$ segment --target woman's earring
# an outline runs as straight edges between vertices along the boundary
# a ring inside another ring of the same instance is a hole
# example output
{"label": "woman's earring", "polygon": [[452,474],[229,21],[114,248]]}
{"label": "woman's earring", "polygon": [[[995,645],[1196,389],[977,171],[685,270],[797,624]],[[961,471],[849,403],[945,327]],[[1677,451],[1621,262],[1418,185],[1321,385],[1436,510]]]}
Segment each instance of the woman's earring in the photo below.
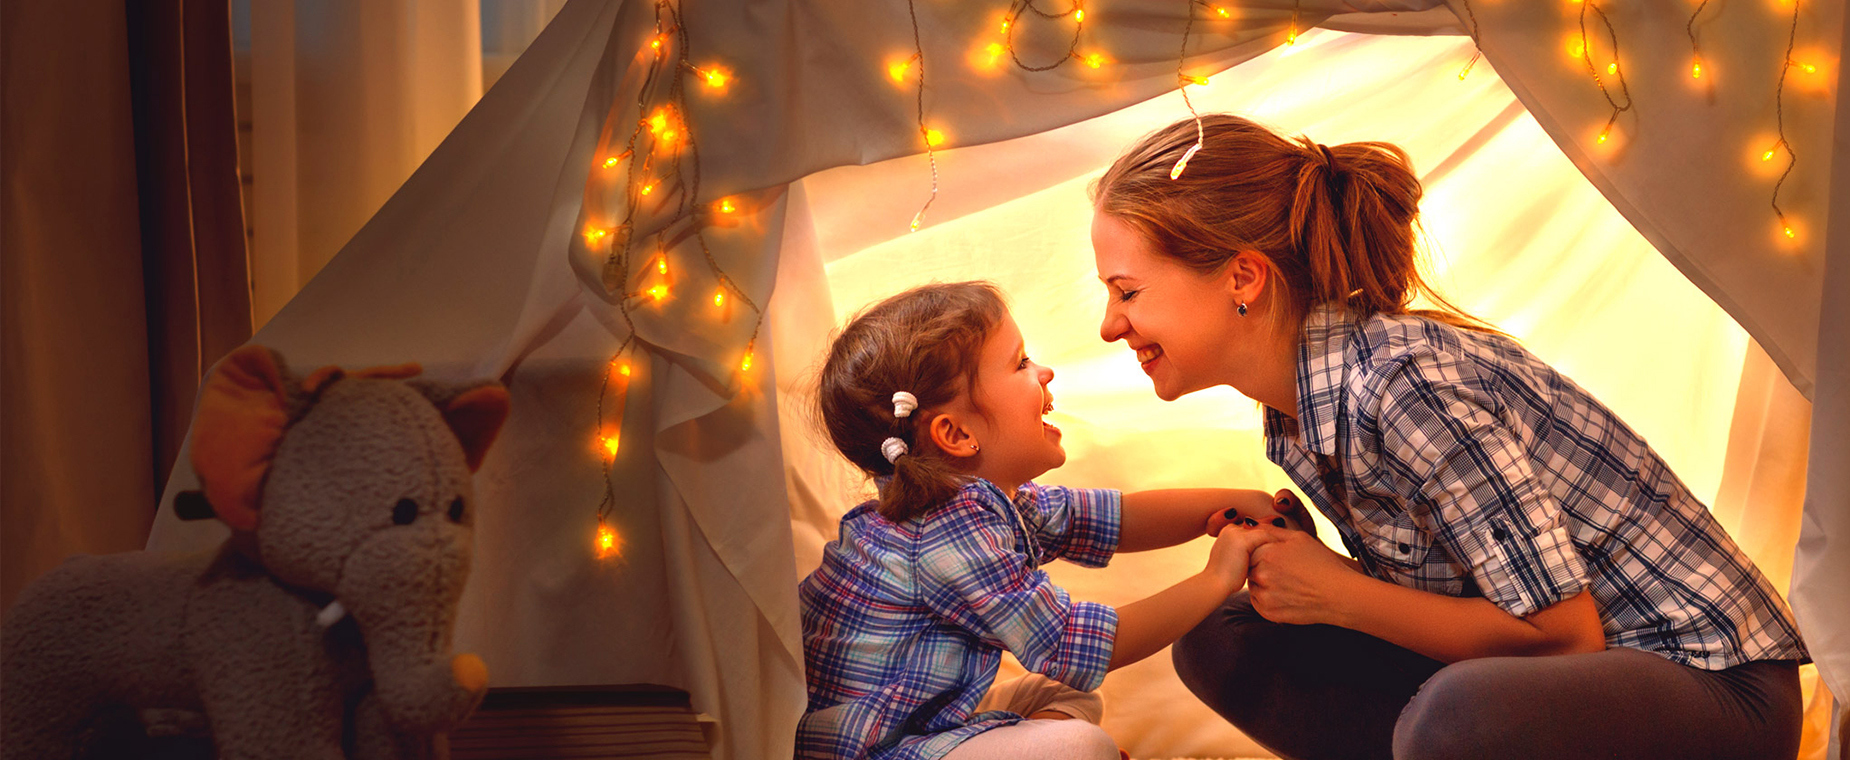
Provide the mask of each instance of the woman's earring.
{"label": "woman's earring", "polygon": [[979,451],[979,445],[975,442],[971,442],[971,451],[975,452]]}
{"label": "woman's earring", "polygon": [[1237,309],[1239,316],[1243,317],[1247,315],[1248,311],[1247,304],[1244,302],[1240,302]]}

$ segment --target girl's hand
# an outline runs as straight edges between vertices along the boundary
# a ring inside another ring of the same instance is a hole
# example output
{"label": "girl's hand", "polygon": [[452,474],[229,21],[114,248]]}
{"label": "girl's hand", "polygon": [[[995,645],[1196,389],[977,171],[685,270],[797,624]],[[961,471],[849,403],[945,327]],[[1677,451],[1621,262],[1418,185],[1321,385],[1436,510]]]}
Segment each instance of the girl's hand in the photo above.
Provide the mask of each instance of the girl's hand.
{"label": "girl's hand", "polygon": [[1251,568],[1249,577],[1252,602],[1256,611],[1272,622],[1292,624],[1327,624],[1342,625],[1344,606],[1359,582],[1368,579],[1309,533],[1279,531],[1276,539],[1255,548],[1250,558]]}
{"label": "girl's hand", "polygon": [[1315,535],[1315,525],[1298,496],[1289,489],[1283,489],[1268,497],[1262,491],[1245,490],[1233,492],[1230,508],[1210,516],[1206,529],[1207,535],[1217,536],[1226,525],[1240,525],[1251,527],[1266,525],[1282,529],[1294,529]]}
{"label": "girl's hand", "polygon": [[1263,544],[1279,540],[1283,533],[1242,526],[1235,526],[1220,531],[1208,559],[1204,572],[1224,584],[1229,595],[1247,582],[1250,558],[1255,548]]}

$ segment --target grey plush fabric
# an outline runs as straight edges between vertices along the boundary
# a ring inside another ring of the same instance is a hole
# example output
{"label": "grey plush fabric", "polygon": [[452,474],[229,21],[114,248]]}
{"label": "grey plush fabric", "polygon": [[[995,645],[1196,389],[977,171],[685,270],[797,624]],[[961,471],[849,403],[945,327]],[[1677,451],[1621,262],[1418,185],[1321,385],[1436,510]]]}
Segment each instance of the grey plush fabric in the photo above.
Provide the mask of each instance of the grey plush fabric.
{"label": "grey plush fabric", "polygon": [[[27,588],[8,616],[0,640],[4,692],[0,694],[0,754],[7,758],[69,758],[86,726],[107,710],[172,708],[204,711],[221,758],[391,758],[424,756],[480,702],[487,673],[475,656],[451,654],[451,631],[470,563],[474,501],[470,474],[507,414],[506,393],[497,383],[451,385],[356,375],[306,385],[283,369],[279,356],[251,346],[228,359],[269,367],[283,381],[274,403],[289,419],[264,477],[255,530],[235,534],[215,552],[180,557],[142,552],[71,559]],[[336,600],[347,615],[326,627],[316,617]]]}

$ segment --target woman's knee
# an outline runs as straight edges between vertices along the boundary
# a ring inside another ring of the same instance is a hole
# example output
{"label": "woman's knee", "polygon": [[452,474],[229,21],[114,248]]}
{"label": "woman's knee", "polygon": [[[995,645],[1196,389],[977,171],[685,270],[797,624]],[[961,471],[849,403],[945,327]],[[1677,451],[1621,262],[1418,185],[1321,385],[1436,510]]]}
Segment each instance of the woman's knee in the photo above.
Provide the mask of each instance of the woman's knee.
{"label": "woman's knee", "polygon": [[1444,667],[1426,681],[1403,709],[1393,731],[1393,756],[1398,760],[1438,760],[1471,759],[1501,756],[1501,748],[1521,745],[1523,727],[1533,723],[1533,715],[1526,715],[1519,695],[1507,693],[1512,681],[1498,664],[1500,657],[1464,661]]}
{"label": "woman's knee", "polygon": [[1049,757],[1082,758],[1089,760],[1118,760],[1121,756],[1116,742],[1098,725],[1083,720],[1071,719],[1067,720],[1051,721],[1060,731],[1059,743],[1063,749],[1055,755],[1050,753]]}

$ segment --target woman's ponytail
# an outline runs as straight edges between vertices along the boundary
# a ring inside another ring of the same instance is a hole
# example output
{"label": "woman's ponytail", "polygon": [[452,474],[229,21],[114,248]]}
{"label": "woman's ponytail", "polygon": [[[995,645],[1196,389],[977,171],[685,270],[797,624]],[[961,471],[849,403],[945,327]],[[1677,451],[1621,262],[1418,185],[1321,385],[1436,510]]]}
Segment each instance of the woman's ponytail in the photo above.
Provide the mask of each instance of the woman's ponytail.
{"label": "woman's ponytail", "polygon": [[[1492,329],[1436,294],[1420,275],[1416,232],[1421,186],[1404,151],[1389,142],[1356,142],[1326,147],[1304,137],[1288,140],[1244,118],[1225,114],[1203,115],[1203,145],[1180,178],[1170,179],[1168,170],[1196,140],[1195,121],[1183,120],[1146,137],[1119,158],[1093,186],[1094,206],[1139,230],[1155,249],[1203,273],[1217,271],[1240,250],[1263,253],[1283,292],[1267,306],[1288,309],[1295,318],[1322,304],[1335,302],[1363,315],[1413,313],[1471,329]],[[1441,307],[1437,310],[1409,310],[1416,296],[1424,296]]]}

